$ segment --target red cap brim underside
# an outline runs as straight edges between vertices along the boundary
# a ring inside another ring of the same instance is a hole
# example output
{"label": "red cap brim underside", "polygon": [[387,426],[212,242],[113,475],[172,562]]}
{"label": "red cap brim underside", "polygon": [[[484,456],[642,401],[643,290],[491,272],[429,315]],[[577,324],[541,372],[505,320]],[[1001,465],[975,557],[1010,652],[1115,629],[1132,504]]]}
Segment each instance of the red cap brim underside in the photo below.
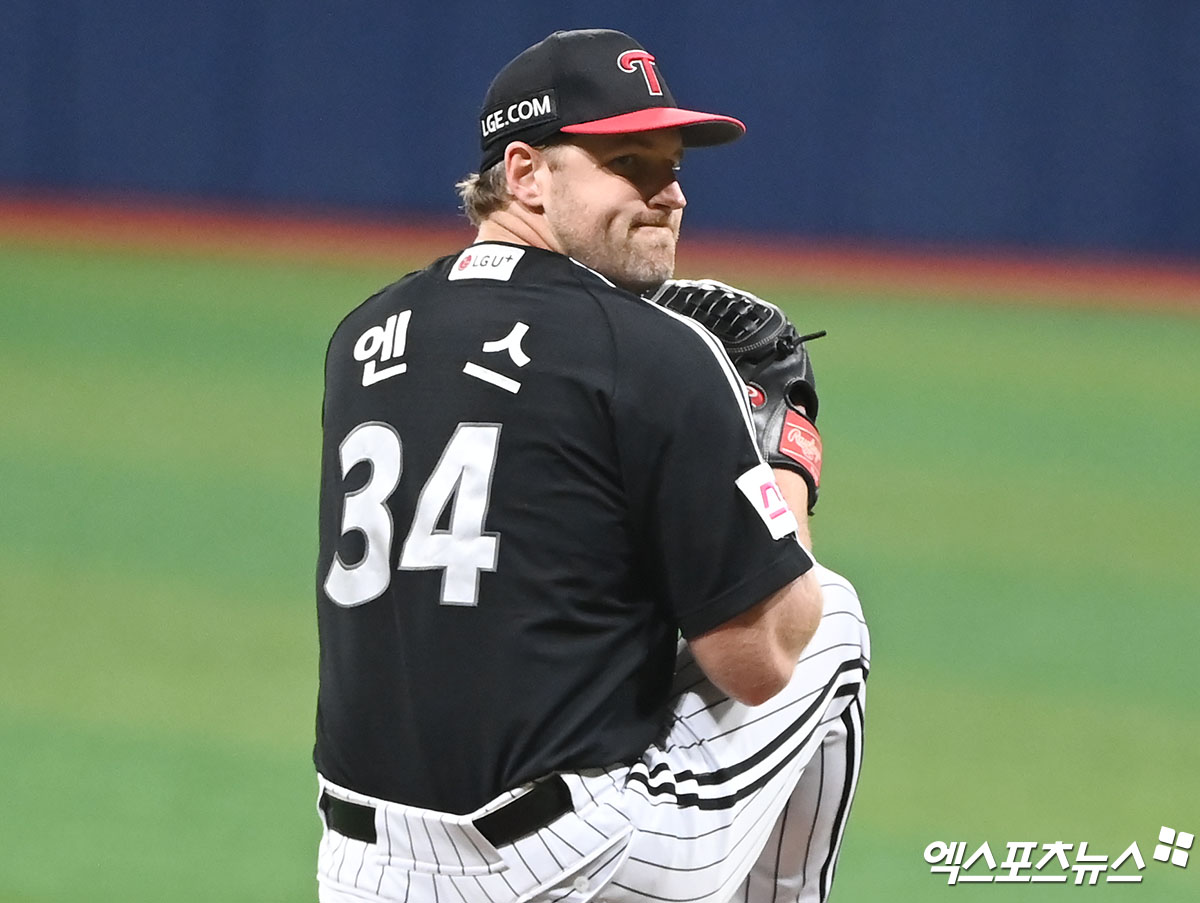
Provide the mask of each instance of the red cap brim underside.
{"label": "red cap brim underside", "polygon": [[666,128],[683,128],[683,143],[687,146],[708,146],[726,143],[741,137],[746,131],[745,124],[734,118],[720,115],[669,107],[660,107],[641,110],[589,122],[561,127],[560,131],[572,134],[618,134],[640,132]]}

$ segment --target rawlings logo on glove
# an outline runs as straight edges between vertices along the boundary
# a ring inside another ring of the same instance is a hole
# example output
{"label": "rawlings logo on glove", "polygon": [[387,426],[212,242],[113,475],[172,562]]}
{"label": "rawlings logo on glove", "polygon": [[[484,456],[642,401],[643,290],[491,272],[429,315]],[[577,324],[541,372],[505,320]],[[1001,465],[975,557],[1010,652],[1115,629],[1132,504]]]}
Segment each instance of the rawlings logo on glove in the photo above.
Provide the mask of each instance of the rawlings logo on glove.
{"label": "rawlings logo on glove", "polygon": [[812,367],[804,342],[826,335],[824,331],[801,336],[778,307],[754,295],[714,280],[667,280],[648,300],[697,321],[720,340],[747,388],[753,422],[762,456],[772,467],[784,467],[799,473],[808,485],[809,514],[817,502],[822,456],[821,440],[815,424],[819,404]]}
{"label": "rawlings logo on glove", "polygon": [[820,436],[815,426],[804,418],[800,413],[789,410],[785,413],[783,434],[780,441],[779,450],[782,454],[786,455],[802,466],[812,478],[813,486],[811,493],[815,498],[815,487],[819,486],[822,457],[822,445]]}

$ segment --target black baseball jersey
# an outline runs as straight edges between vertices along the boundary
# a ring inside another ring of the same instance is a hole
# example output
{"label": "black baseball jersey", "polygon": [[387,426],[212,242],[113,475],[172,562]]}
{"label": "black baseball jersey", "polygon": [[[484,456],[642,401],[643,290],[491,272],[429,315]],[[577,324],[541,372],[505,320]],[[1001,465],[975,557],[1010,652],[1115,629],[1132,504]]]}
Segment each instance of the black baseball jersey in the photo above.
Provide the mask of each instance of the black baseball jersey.
{"label": "black baseball jersey", "polygon": [[317,579],[320,667],[315,759],[318,770],[336,784],[382,799],[463,815],[536,776],[634,760],[659,735],[666,714],[678,631],[693,638],[750,607],[813,566],[792,534],[796,525],[754,443],[743,389],[719,345],[698,326],[624,291],[566,256],[535,248],[492,242],[477,244],[407,276],[364,302],[339,324],[327,351]]}

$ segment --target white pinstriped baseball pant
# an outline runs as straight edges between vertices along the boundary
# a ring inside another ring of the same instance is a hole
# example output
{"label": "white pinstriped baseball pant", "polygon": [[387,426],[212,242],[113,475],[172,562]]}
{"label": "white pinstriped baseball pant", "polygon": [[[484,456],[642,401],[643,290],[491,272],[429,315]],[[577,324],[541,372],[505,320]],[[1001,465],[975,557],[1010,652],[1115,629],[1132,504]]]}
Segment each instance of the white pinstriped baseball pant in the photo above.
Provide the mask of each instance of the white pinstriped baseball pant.
{"label": "white pinstriped baseball pant", "polygon": [[472,822],[527,791],[527,787],[503,795],[475,813],[457,816],[380,801],[336,786],[319,777],[321,792],[375,808],[376,843],[363,843],[326,828],[317,854],[321,903],[512,903],[665,903],[761,903],[826,901],[861,764],[866,677],[870,660],[870,639],[856,592],[844,578],[817,565],[825,597],[825,613],[788,686],[768,702],[753,708],[731,701],[705,679],[684,648],[680,655],[673,720],[667,735],[635,764],[562,775],[572,795],[573,810],[517,842],[494,848]]}

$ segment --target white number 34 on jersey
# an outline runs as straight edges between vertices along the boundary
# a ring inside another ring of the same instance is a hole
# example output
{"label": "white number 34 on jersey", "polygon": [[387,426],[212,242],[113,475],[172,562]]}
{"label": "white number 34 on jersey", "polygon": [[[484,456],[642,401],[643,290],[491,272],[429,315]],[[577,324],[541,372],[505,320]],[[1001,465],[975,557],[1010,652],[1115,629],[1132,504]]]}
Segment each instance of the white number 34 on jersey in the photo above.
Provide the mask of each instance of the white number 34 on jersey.
{"label": "white number 34 on jersey", "polygon": [[[438,462],[422,488],[408,535],[400,549],[399,570],[442,569],[441,604],[470,606],[478,603],[479,572],[496,570],[500,535],[483,530],[502,425],[489,423],[460,423],[447,443]],[[403,444],[395,428],[383,422],[367,422],[352,429],[338,449],[343,479],[357,463],[369,462],[371,474],[362,488],[346,494],[343,504],[341,534],[357,530],[365,539],[365,552],[358,562],[348,566],[336,552],[324,584],[325,593],[337,605],[353,608],[382,596],[390,584],[393,523],[387,503],[399,484],[403,469]],[[437,530],[438,518],[452,501],[449,530]]]}

